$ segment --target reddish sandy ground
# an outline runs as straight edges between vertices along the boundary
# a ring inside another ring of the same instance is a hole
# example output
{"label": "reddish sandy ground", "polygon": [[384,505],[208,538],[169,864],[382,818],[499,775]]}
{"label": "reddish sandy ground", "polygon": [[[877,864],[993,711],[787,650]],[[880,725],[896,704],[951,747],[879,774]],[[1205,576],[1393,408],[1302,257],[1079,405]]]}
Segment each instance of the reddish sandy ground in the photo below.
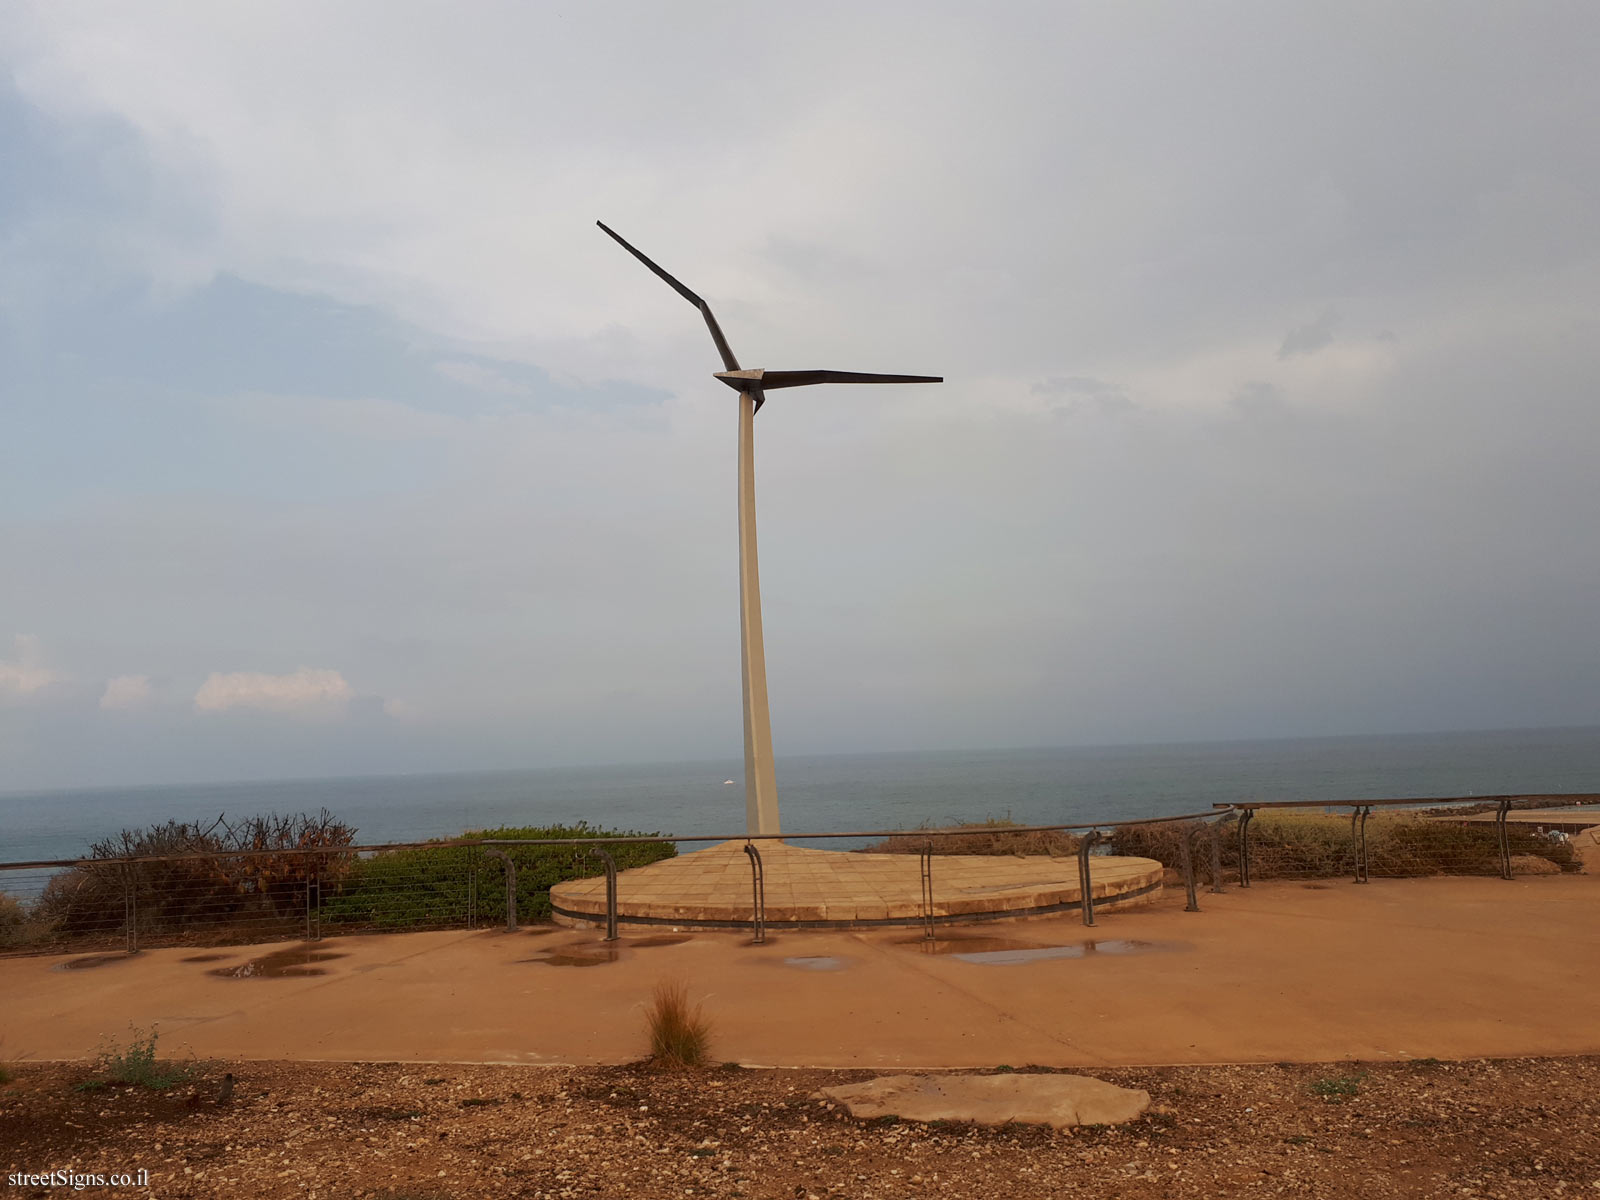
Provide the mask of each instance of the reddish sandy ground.
{"label": "reddish sandy ground", "polygon": [[1003,1063],[1059,1067],[1236,1062],[1383,1060],[1600,1053],[1600,875],[1516,878],[1454,878],[1259,885],[1201,897],[1203,913],[1183,913],[1180,892],[1145,910],[1104,914],[1094,931],[1067,917],[966,928],[951,937],[1001,937],[1069,953],[1022,963],[975,962],[920,951],[915,930],[780,935],[759,948],[739,934],[704,934],[666,945],[659,930],[626,934],[616,960],[592,966],[555,965],[602,955],[596,935],[548,928],[515,932],[452,932],[332,939],[318,945],[321,975],[275,978],[217,976],[270,948],[160,949],[73,971],[61,957],[0,958],[0,1053],[12,1061],[84,1058],[106,1037],[126,1039],[129,1025],[160,1028],[163,1047],[218,1059],[620,1064],[645,1052],[641,1004],[661,977],[685,979],[714,1024],[716,1057],[748,1064],[845,1068],[990,1067]]}
{"label": "reddish sandy ground", "polygon": [[[1057,948],[1053,957],[1002,963],[923,953],[907,931],[783,936],[760,948],[731,933],[660,944],[658,930],[628,936],[612,963],[560,965],[608,957],[593,935],[551,929],[328,940],[311,977],[220,977],[270,948],[160,950],[71,970],[61,957],[0,959],[0,1146],[0,1194],[44,1198],[68,1189],[8,1180],[12,1173],[148,1171],[147,1196],[443,1200],[464,1197],[725,1197],[729,1200],[1083,1196],[1147,1200],[1240,1196],[1565,1198],[1600,1190],[1600,1057],[1600,929],[1600,876],[1269,884],[1202,898],[1204,913],[1185,914],[1176,895],[1145,911],[1105,914],[1095,931],[1063,918],[962,930],[962,936]],[[1128,1127],[1067,1130],[857,1121],[812,1096],[818,1088],[912,1065],[1022,1072],[1069,1067],[1151,1093],[1156,1107]],[[713,1068],[664,1073],[643,1066],[643,997],[666,975],[685,979],[713,1021]],[[127,1046],[129,1025],[161,1027],[161,1055],[189,1063],[190,1076],[166,1090],[109,1084],[87,1057],[103,1036]],[[738,1060],[800,1069],[737,1070]]]}

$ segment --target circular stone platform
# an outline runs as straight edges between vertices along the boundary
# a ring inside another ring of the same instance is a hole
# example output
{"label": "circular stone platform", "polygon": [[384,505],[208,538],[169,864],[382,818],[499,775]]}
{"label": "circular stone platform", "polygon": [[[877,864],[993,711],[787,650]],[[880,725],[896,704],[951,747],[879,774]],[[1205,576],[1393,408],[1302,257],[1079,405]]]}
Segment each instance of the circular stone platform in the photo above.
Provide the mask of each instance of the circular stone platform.
{"label": "circular stone platform", "polygon": [[[923,919],[920,859],[918,855],[861,853],[807,849],[772,841],[756,842],[765,870],[765,924],[770,928],[807,929],[918,925]],[[735,840],[617,874],[619,921],[624,924],[714,928],[745,927],[752,923],[752,873],[744,842]],[[948,923],[1044,915],[1081,908],[1077,858],[934,855],[931,868],[934,921]],[[1152,901],[1162,888],[1162,865],[1148,858],[1091,856],[1091,884],[1096,908],[1125,907]],[[571,925],[604,924],[606,913],[605,879],[600,877],[558,883],[552,890],[553,915],[559,923]]]}

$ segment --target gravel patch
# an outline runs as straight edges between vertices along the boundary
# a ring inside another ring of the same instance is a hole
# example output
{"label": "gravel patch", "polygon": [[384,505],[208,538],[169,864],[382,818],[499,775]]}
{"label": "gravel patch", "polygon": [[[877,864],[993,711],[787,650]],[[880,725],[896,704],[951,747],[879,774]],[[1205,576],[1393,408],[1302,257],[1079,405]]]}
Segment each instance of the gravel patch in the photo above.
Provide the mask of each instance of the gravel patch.
{"label": "gravel patch", "polygon": [[[201,1062],[192,1081],[161,1092],[130,1086],[82,1087],[94,1077],[88,1064],[21,1064],[0,1089],[0,1161],[12,1172],[149,1172],[149,1196],[352,1197],[434,1200],[450,1197],[714,1197],[807,1200],[834,1197],[1160,1197],[1274,1196],[1503,1198],[1600,1196],[1600,1058],[1155,1068],[1078,1072],[1151,1093],[1152,1109],[1128,1126],[1061,1130],[912,1123],[890,1117],[862,1122],[814,1096],[821,1088],[872,1079],[874,1072],[721,1068],[666,1074],[643,1065],[610,1068],[242,1062]],[[5,1196],[48,1196],[72,1189],[5,1186]],[[218,1103],[226,1071],[236,1077],[230,1100]]]}

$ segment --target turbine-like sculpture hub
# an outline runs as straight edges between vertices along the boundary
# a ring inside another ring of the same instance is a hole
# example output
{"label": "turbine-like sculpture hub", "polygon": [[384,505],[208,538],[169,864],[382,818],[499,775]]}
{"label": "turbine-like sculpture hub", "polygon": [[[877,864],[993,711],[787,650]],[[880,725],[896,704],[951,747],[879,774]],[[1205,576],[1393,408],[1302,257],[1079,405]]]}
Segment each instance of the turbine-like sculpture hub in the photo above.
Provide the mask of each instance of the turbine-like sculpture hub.
{"label": "turbine-like sculpture hub", "polygon": [[780,371],[741,368],[707,303],[605,225],[597,222],[604,231],[701,312],[725,368],[714,376],[740,393],[739,470],[740,603],[744,705],[747,829],[750,834],[775,835],[780,833],[770,731],[756,548],[753,466],[753,417],[765,401],[765,390],[832,383],[940,383],[943,378],[824,370]]}

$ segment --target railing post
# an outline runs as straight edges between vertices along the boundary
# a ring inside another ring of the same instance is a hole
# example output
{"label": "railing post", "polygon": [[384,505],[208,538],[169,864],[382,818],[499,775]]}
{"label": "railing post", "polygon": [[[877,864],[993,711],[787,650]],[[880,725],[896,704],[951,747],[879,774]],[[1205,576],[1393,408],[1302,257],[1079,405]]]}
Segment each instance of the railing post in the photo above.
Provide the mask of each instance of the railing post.
{"label": "railing post", "polygon": [[468,931],[475,929],[476,905],[476,893],[477,871],[475,862],[469,861],[466,906],[466,919]]}
{"label": "railing post", "polygon": [[1236,813],[1230,812],[1209,825],[1211,885],[1208,890],[1213,894],[1222,894],[1225,890],[1223,880],[1221,852],[1221,827],[1237,817]]}
{"label": "railing post", "polygon": [[603,847],[595,846],[591,848],[591,855],[602,859],[606,875],[606,897],[607,913],[606,936],[604,940],[610,942],[618,940],[617,869],[613,858]]}
{"label": "railing post", "polygon": [[500,859],[505,864],[507,895],[506,932],[514,932],[518,929],[516,887],[516,867],[514,862],[506,852],[494,847],[485,848],[485,855]]}
{"label": "railing post", "polygon": [[1241,813],[1239,826],[1240,887],[1247,888],[1251,887],[1250,874],[1250,859],[1249,826],[1256,814],[1256,810],[1248,808]]}
{"label": "railing post", "polygon": [[1192,829],[1180,832],[1181,867],[1186,890],[1187,901],[1184,912],[1196,912],[1200,911],[1197,901],[1192,842],[1199,831],[1199,826]]}
{"label": "railing post", "polygon": [[1089,859],[1092,846],[1099,840],[1101,835],[1097,829],[1092,829],[1082,837],[1078,851],[1078,859],[1080,886],[1080,905],[1083,924],[1090,927],[1095,926],[1094,903]]}
{"label": "railing post", "polygon": [[1369,883],[1366,839],[1365,832],[1366,817],[1370,810],[1369,806],[1356,805],[1352,812],[1351,825],[1352,844],[1354,856],[1354,883],[1363,884]]}
{"label": "railing post", "polygon": [[1501,877],[1508,880],[1513,878],[1507,822],[1511,801],[1508,796],[1499,802],[1496,818],[1497,836],[1501,865]]}
{"label": "railing post", "polygon": [[130,955],[138,954],[137,921],[137,884],[134,869],[125,863],[122,870],[124,887],[125,917],[125,952]]}
{"label": "railing post", "polygon": [[759,852],[751,842],[747,841],[743,848],[751,862],[753,896],[752,907],[753,943],[763,945],[766,939],[764,905],[764,866]]}
{"label": "railing post", "polygon": [[921,895],[922,910],[924,925],[924,940],[932,942],[935,938],[932,878],[931,874],[932,852],[931,842],[927,842],[920,853]]}

